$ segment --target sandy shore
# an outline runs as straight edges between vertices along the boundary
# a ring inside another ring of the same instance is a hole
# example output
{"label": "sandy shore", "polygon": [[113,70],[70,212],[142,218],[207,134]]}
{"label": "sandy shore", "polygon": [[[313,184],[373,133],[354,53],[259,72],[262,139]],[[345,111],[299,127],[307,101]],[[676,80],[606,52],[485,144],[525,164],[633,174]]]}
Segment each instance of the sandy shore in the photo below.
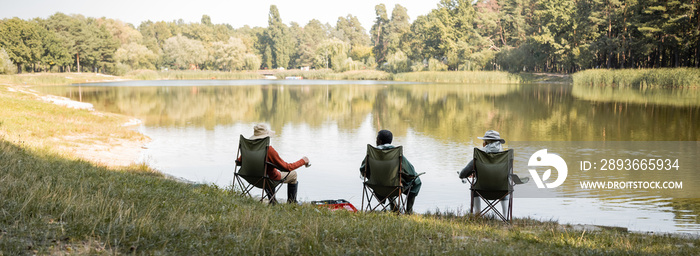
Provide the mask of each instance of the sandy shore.
{"label": "sandy shore", "polygon": [[125,166],[138,163],[139,157],[141,152],[148,140],[138,141],[114,138],[110,138],[108,142],[98,142],[82,143],[77,141],[83,141],[90,137],[86,136],[72,136],[70,137],[63,137],[62,140],[71,142],[71,146],[59,146],[58,150],[65,152],[69,152],[78,157],[94,163],[101,165],[114,167]]}
{"label": "sandy shore", "polygon": [[[96,139],[96,136],[89,134],[78,134],[80,135],[57,137],[51,139],[62,142],[66,146],[58,146],[58,150],[62,152],[68,152],[73,155],[99,165],[114,167],[126,166],[138,163],[140,154],[150,139],[132,140],[117,138],[109,138],[107,142]],[[72,100],[68,98],[52,95],[43,95],[36,91],[22,86],[8,87],[8,90],[33,95],[39,100],[50,103],[69,108],[87,110],[98,116],[103,116],[108,114],[96,111],[91,103],[80,102]],[[122,125],[126,129],[133,129],[142,123],[140,119],[132,118]]]}

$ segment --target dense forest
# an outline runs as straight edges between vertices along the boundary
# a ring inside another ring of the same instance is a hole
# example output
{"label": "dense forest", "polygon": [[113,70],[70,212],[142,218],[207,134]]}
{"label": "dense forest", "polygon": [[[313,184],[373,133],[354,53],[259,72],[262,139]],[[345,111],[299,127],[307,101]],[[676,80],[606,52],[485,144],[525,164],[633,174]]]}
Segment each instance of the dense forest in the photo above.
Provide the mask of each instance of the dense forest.
{"label": "dense forest", "polygon": [[383,3],[375,7],[376,19],[368,31],[354,15],[340,16],[334,26],[314,19],[303,25],[293,22],[288,25],[284,23],[280,12],[275,5],[270,6],[268,26],[234,28],[227,24],[212,24],[210,16],[203,15],[200,23],[186,23],[182,20],[172,21],[146,21],[136,26],[115,19],[87,17],[57,13],[45,19],[24,20],[17,18],[0,20],[0,73],[29,72],[100,72],[120,75],[136,69],[188,69],[225,71],[292,68],[331,69],[338,72],[352,70],[377,69],[395,73],[428,70],[493,70],[566,73],[593,68],[699,67],[700,63],[700,0],[477,0],[441,0],[433,10],[412,20],[404,7],[398,4],[390,12]]}

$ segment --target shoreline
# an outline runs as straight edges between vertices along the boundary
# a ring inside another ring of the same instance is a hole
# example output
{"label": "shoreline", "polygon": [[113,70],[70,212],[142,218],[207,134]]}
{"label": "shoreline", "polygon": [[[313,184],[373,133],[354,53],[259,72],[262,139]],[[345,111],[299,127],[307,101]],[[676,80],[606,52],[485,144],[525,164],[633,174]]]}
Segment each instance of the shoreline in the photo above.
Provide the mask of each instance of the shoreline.
{"label": "shoreline", "polygon": [[[139,132],[146,140],[132,140],[117,138],[111,138],[106,142],[91,142],[87,143],[81,142],[91,138],[89,133],[79,135],[56,138],[52,139],[70,142],[72,146],[59,146],[54,149],[60,152],[65,152],[77,157],[98,165],[113,167],[125,167],[136,164],[143,164],[147,166],[147,163],[139,163],[138,161],[141,154],[151,139]],[[11,85],[6,88],[10,91],[28,94],[35,96],[40,101],[51,103],[55,105],[63,107],[89,111],[95,115],[101,116],[108,115],[117,115],[112,113],[96,111],[92,105],[93,104],[76,101],[68,98],[48,94],[42,95],[30,87],[40,85]],[[615,229],[627,233],[636,233],[656,235],[667,235],[699,238],[700,234],[676,232],[634,231],[630,231],[623,227],[604,226],[581,223],[560,223],[559,225],[564,227],[568,226],[578,229],[590,232],[602,229]],[[121,125],[124,129],[135,130],[135,127],[142,124],[142,120],[128,116],[129,120]],[[190,184],[199,184],[195,181],[192,181],[170,175],[159,171],[162,174],[167,178]],[[131,79],[120,79],[114,80],[106,79],[98,81],[91,81],[89,82],[97,82],[125,81]],[[114,78],[114,76],[102,75],[106,77]]]}
{"label": "shoreline", "polygon": [[[56,144],[49,148],[51,148],[61,153],[65,153],[85,160],[98,165],[113,167],[124,167],[137,164],[141,153],[145,146],[152,139],[139,132],[135,128],[143,122],[135,117],[129,117],[119,114],[97,111],[91,103],[81,102],[64,97],[48,94],[44,94],[31,88],[39,85],[31,85],[5,84],[7,91],[11,93],[17,93],[20,98],[23,95],[30,97],[32,101],[47,103],[68,109],[73,109],[79,111],[86,111],[100,119],[108,119],[118,117],[129,120],[119,125],[119,129],[137,132],[142,137],[137,139],[129,138],[121,138],[118,136],[109,136],[101,138],[89,131],[62,136],[52,136],[46,139]],[[102,81],[90,81],[95,82],[115,81],[117,80],[105,79]],[[108,78],[113,78],[114,76],[103,75]],[[43,144],[40,138],[38,144]],[[88,125],[98,125],[96,124],[85,124]]]}
{"label": "shoreline", "polygon": [[[126,151],[142,150],[139,144],[129,144],[119,139],[147,143],[147,137],[133,128],[141,123],[132,117],[83,109],[77,110],[18,91],[21,86],[0,86],[0,100],[5,100],[6,112],[14,111],[10,98],[18,98],[39,118],[51,118],[55,115],[67,115],[66,123],[87,128],[73,134],[52,134],[48,137],[37,137],[25,144],[19,140],[28,138],[11,121],[0,125],[0,137],[4,135],[2,161],[8,163],[0,172],[0,179],[6,189],[0,189],[0,204],[4,211],[0,219],[0,254],[183,254],[268,254],[272,251],[284,254],[446,254],[560,254],[565,255],[588,254],[661,254],[696,255],[700,247],[697,236],[632,231],[592,225],[560,224],[554,221],[515,218],[511,224],[485,218],[443,215],[398,215],[387,213],[368,213],[332,212],[314,207],[283,204],[272,206],[236,195],[230,190],[215,186],[188,182],[160,172],[155,175],[147,164],[122,168],[104,168],[105,161],[96,156],[87,161],[77,161],[72,158],[54,155],[54,150],[84,159],[91,156],[76,156],[78,152],[102,150],[115,152],[114,145],[122,145]],[[111,124],[106,140],[98,125]],[[70,140],[65,151],[56,147],[62,139]],[[124,139],[110,134],[131,130]],[[92,117],[88,123],[80,123],[85,116]],[[49,147],[50,152],[40,151]],[[264,241],[278,241],[269,244]]]}

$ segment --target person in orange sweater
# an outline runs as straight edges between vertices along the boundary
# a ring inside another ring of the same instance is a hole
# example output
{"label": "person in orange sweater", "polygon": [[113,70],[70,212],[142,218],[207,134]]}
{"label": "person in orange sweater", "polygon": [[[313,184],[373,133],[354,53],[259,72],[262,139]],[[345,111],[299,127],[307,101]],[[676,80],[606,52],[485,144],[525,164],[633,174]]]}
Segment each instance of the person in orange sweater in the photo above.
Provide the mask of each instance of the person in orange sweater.
{"label": "person in orange sweater", "polygon": [[[305,156],[295,162],[289,163],[283,160],[275,149],[270,145],[268,148],[267,157],[267,161],[277,166],[280,170],[277,169],[271,165],[267,165],[266,174],[273,180],[282,180],[283,177],[287,177],[284,181],[287,185],[288,192],[287,193],[288,203],[297,203],[296,197],[298,188],[297,173],[295,170],[303,166],[310,167],[310,160]],[[260,139],[274,135],[274,131],[272,131],[264,124],[257,124],[254,128],[254,134],[248,139],[253,140]]]}

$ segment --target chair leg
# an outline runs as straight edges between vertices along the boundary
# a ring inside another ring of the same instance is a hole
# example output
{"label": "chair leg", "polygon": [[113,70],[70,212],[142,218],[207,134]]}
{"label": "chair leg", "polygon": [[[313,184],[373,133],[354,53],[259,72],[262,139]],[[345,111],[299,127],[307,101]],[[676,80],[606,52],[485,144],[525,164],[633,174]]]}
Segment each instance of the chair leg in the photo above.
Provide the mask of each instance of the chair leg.
{"label": "chair leg", "polygon": [[[481,198],[477,196],[473,196],[472,198],[471,207],[471,213],[476,215],[480,215],[481,211]],[[473,210],[476,209],[476,211]]]}
{"label": "chair leg", "polygon": [[509,205],[508,205],[510,200],[500,200],[500,204],[501,204],[502,211],[506,216],[507,218],[507,212],[508,214],[510,207],[509,209]]}

